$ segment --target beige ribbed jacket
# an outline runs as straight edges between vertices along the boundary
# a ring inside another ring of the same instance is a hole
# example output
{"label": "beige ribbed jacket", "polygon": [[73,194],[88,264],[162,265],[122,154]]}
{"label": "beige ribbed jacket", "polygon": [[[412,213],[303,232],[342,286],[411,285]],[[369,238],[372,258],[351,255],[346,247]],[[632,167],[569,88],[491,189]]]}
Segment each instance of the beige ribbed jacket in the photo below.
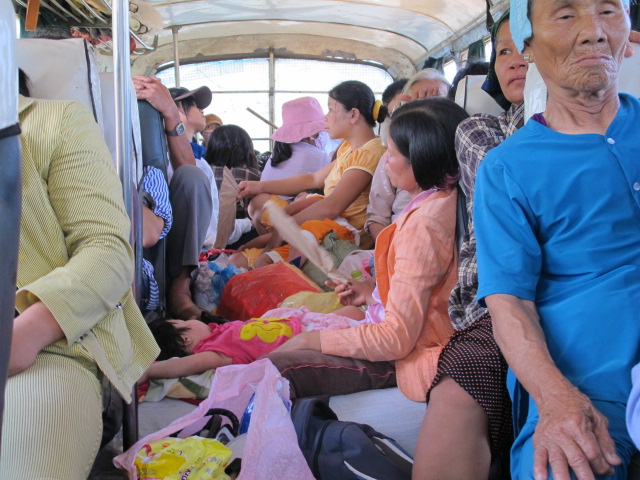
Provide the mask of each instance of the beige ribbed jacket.
{"label": "beige ribbed jacket", "polygon": [[130,399],[132,385],[157,355],[158,349],[133,298],[131,288],[134,267],[132,251],[128,242],[130,223],[123,206],[121,186],[99,128],[89,111],[79,103],[36,100],[19,97],[19,117],[22,127],[22,211],[17,282],[16,307],[20,312],[40,299],[53,314],[64,332],[65,338],[46,348],[48,352],[89,360],[99,368],[126,400]]}

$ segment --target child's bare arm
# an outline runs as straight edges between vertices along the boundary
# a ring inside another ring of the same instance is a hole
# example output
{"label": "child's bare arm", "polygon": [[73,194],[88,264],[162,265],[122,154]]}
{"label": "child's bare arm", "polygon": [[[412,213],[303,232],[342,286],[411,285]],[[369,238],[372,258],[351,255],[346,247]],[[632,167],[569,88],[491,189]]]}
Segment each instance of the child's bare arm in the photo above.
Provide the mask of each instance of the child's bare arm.
{"label": "child's bare arm", "polygon": [[145,375],[146,379],[169,378],[178,378],[201,373],[208,370],[231,364],[231,358],[216,352],[201,352],[184,357],[171,359],[155,363],[150,366]]}
{"label": "child's bare arm", "polygon": [[323,199],[323,197],[317,196],[309,197],[300,200],[296,200],[288,204],[284,209],[284,210],[288,215],[292,216],[298,213],[313,204]]}

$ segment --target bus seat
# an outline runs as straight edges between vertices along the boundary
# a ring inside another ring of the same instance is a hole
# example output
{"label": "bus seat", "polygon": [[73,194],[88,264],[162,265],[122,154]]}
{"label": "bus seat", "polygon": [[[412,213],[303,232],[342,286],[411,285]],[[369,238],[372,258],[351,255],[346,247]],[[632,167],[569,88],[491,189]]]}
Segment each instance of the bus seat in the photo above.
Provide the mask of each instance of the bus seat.
{"label": "bus seat", "polygon": [[458,85],[455,99],[456,103],[462,107],[471,115],[478,113],[484,113],[497,116],[504,111],[496,101],[487,93],[481,89],[485,76],[481,75],[468,75],[461,80]]}
{"label": "bus seat", "polygon": [[[543,112],[546,107],[547,92],[546,87],[534,62],[529,67],[525,87],[525,121],[529,119],[533,114]],[[640,83],[638,79],[640,75],[640,45],[633,43],[634,55],[623,60],[621,67],[618,84],[620,92],[624,92],[640,98]]]}
{"label": "bus seat", "polygon": [[[111,72],[100,72],[99,76],[101,96],[101,104],[103,119],[103,133],[108,147],[115,162],[116,154],[115,123],[115,93],[114,74]],[[130,81],[131,103],[131,114],[133,146],[132,177],[137,184],[141,179],[142,173],[142,159],[141,150],[140,127],[138,111],[138,106],[132,81]]]}
{"label": "bus seat", "polygon": [[31,93],[34,98],[57,100],[71,100],[78,101],[84,104],[94,113],[94,117],[99,125],[103,128],[103,118],[99,74],[92,47],[83,39],[78,38],[57,40],[24,38],[17,40],[16,46],[18,65],[28,76],[31,82]]}
{"label": "bus seat", "polygon": [[[167,180],[168,149],[162,115],[146,101],[140,99],[137,104],[141,137],[141,155],[144,166],[152,166],[162,171]],[[144,258],[151,262],[154,268],[154,275],[159,287],[160,301],[159,311],[166,311],[166,290],[167,284],[166,253],[166,238],[160,240],[152,248],[145,248],[143,254]]]}
{"label": "bus seat", "polygon": [[22,166],[19,133],[17,93],[18,95],[18,85],[16,72],[15,43],[16,34],[15,23],[15,15],[9,2],[4,2],[0,7],[0,23],[4,26],[0,31],[0,47],[3,53],[3,59],[0,65],[0,90],[3,94],[0,100],[0,157],[2,161],[2,174],[0,178],[0,215],[3,227],[0,233],[0,296],[0,444],[2,437],[2,423],[4,412],[6,384],[10,360],[9,355],[12,340],[13,322],[15,307],[15,284],[18,260],[18,250],[21,210],[21,174]]}
{"label": "bus seat", "polygon": [[543,112],[546,106],[546,99],[547,95],[546,86],[534,62],[528,66],[525,85],[524,96],[525,111],[524,114],[525,123],[533,114]]}
{"label": "bus seat", "polygon": [[[455,102],[467,111],[471,115],[481,113],[488,114],[496,116],[504,112],[502,108],[490,95],[481,88],[486,77],[483,75],[466,75],[458,84],[455,98]],[[466,197],[462,189],[458,186],[457,214],[456,215],[456,239],[458,252],[461,248],[465,237],[468,231],[468,216],[466,204]]]}

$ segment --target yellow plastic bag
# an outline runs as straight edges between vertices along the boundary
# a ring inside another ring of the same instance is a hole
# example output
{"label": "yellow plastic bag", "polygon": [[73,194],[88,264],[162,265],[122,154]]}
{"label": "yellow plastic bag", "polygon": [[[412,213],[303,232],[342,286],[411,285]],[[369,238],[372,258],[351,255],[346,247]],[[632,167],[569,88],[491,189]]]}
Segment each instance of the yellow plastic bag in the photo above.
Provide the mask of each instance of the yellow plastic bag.
{"label": "yellow plastic bag", "polygon": [[299,308],[305,305],[310,312],[324,313],[330,313],[342,307],[336,293],[332,291],[330,292],[319,293],[302,291],[285,298],[279,306],[282,308]]}
{"label": "yellow plastic bag", "polygon": [[217,440],[193,436],[182,439],[174,438],[167,438],[145,444],[138,452],[134,461],[139,480],[230,480],[229,476],[224,473],[224,467],[231,456],[233,452]]}

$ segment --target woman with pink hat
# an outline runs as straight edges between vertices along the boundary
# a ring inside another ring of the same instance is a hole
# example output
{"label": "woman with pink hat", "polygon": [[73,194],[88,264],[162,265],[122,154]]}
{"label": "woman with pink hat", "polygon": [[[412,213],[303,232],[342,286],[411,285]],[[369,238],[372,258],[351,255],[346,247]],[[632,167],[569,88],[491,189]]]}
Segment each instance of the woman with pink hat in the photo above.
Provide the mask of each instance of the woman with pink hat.
{"label": "woman with pink hat", "polygon": [[[366,209],[372,177],[379,160],[386,149],[374,132],[374,126],[384,120],[386,109],[376,100],[370,88],[360,81],[345,81],[333,88],[329,93],[328,107],[329,111],[324,118],[330,138],[344,140],[337,152],[335,161],[313,173],[301,174],[282,179],[240,183],[239,198],[254,198],[249,212],[255,224],[259,221],[260,207],[270,195],[292,196],[305,191],[323,189],[324,197],[309,200],[303,209],[290,212],[300,225],[310,220],[334,219],[341,216],[354,230],[361,231],[366,217]],[[360,242],[362,248],[369,248],[374,242],[363,231]],[[276,235],[268,242],[266,251],[279,246],[282,242]],[[301,136],[310,134],[306,131],[300,131]]]}
{"label": "woman with pink hat", "polygon": [[324,167],[330,160],[329,156],[323,151],[322,146],[326,141],[326,124],[323,111],[319,102],[314,97],[303,97],[284,103],[282,107],[283,125],[275,131],[271,137],[275,142],[272,154],[265,166],[261,176],[261,181],[270,180],[277,180],[303,174],[310,174]]}

